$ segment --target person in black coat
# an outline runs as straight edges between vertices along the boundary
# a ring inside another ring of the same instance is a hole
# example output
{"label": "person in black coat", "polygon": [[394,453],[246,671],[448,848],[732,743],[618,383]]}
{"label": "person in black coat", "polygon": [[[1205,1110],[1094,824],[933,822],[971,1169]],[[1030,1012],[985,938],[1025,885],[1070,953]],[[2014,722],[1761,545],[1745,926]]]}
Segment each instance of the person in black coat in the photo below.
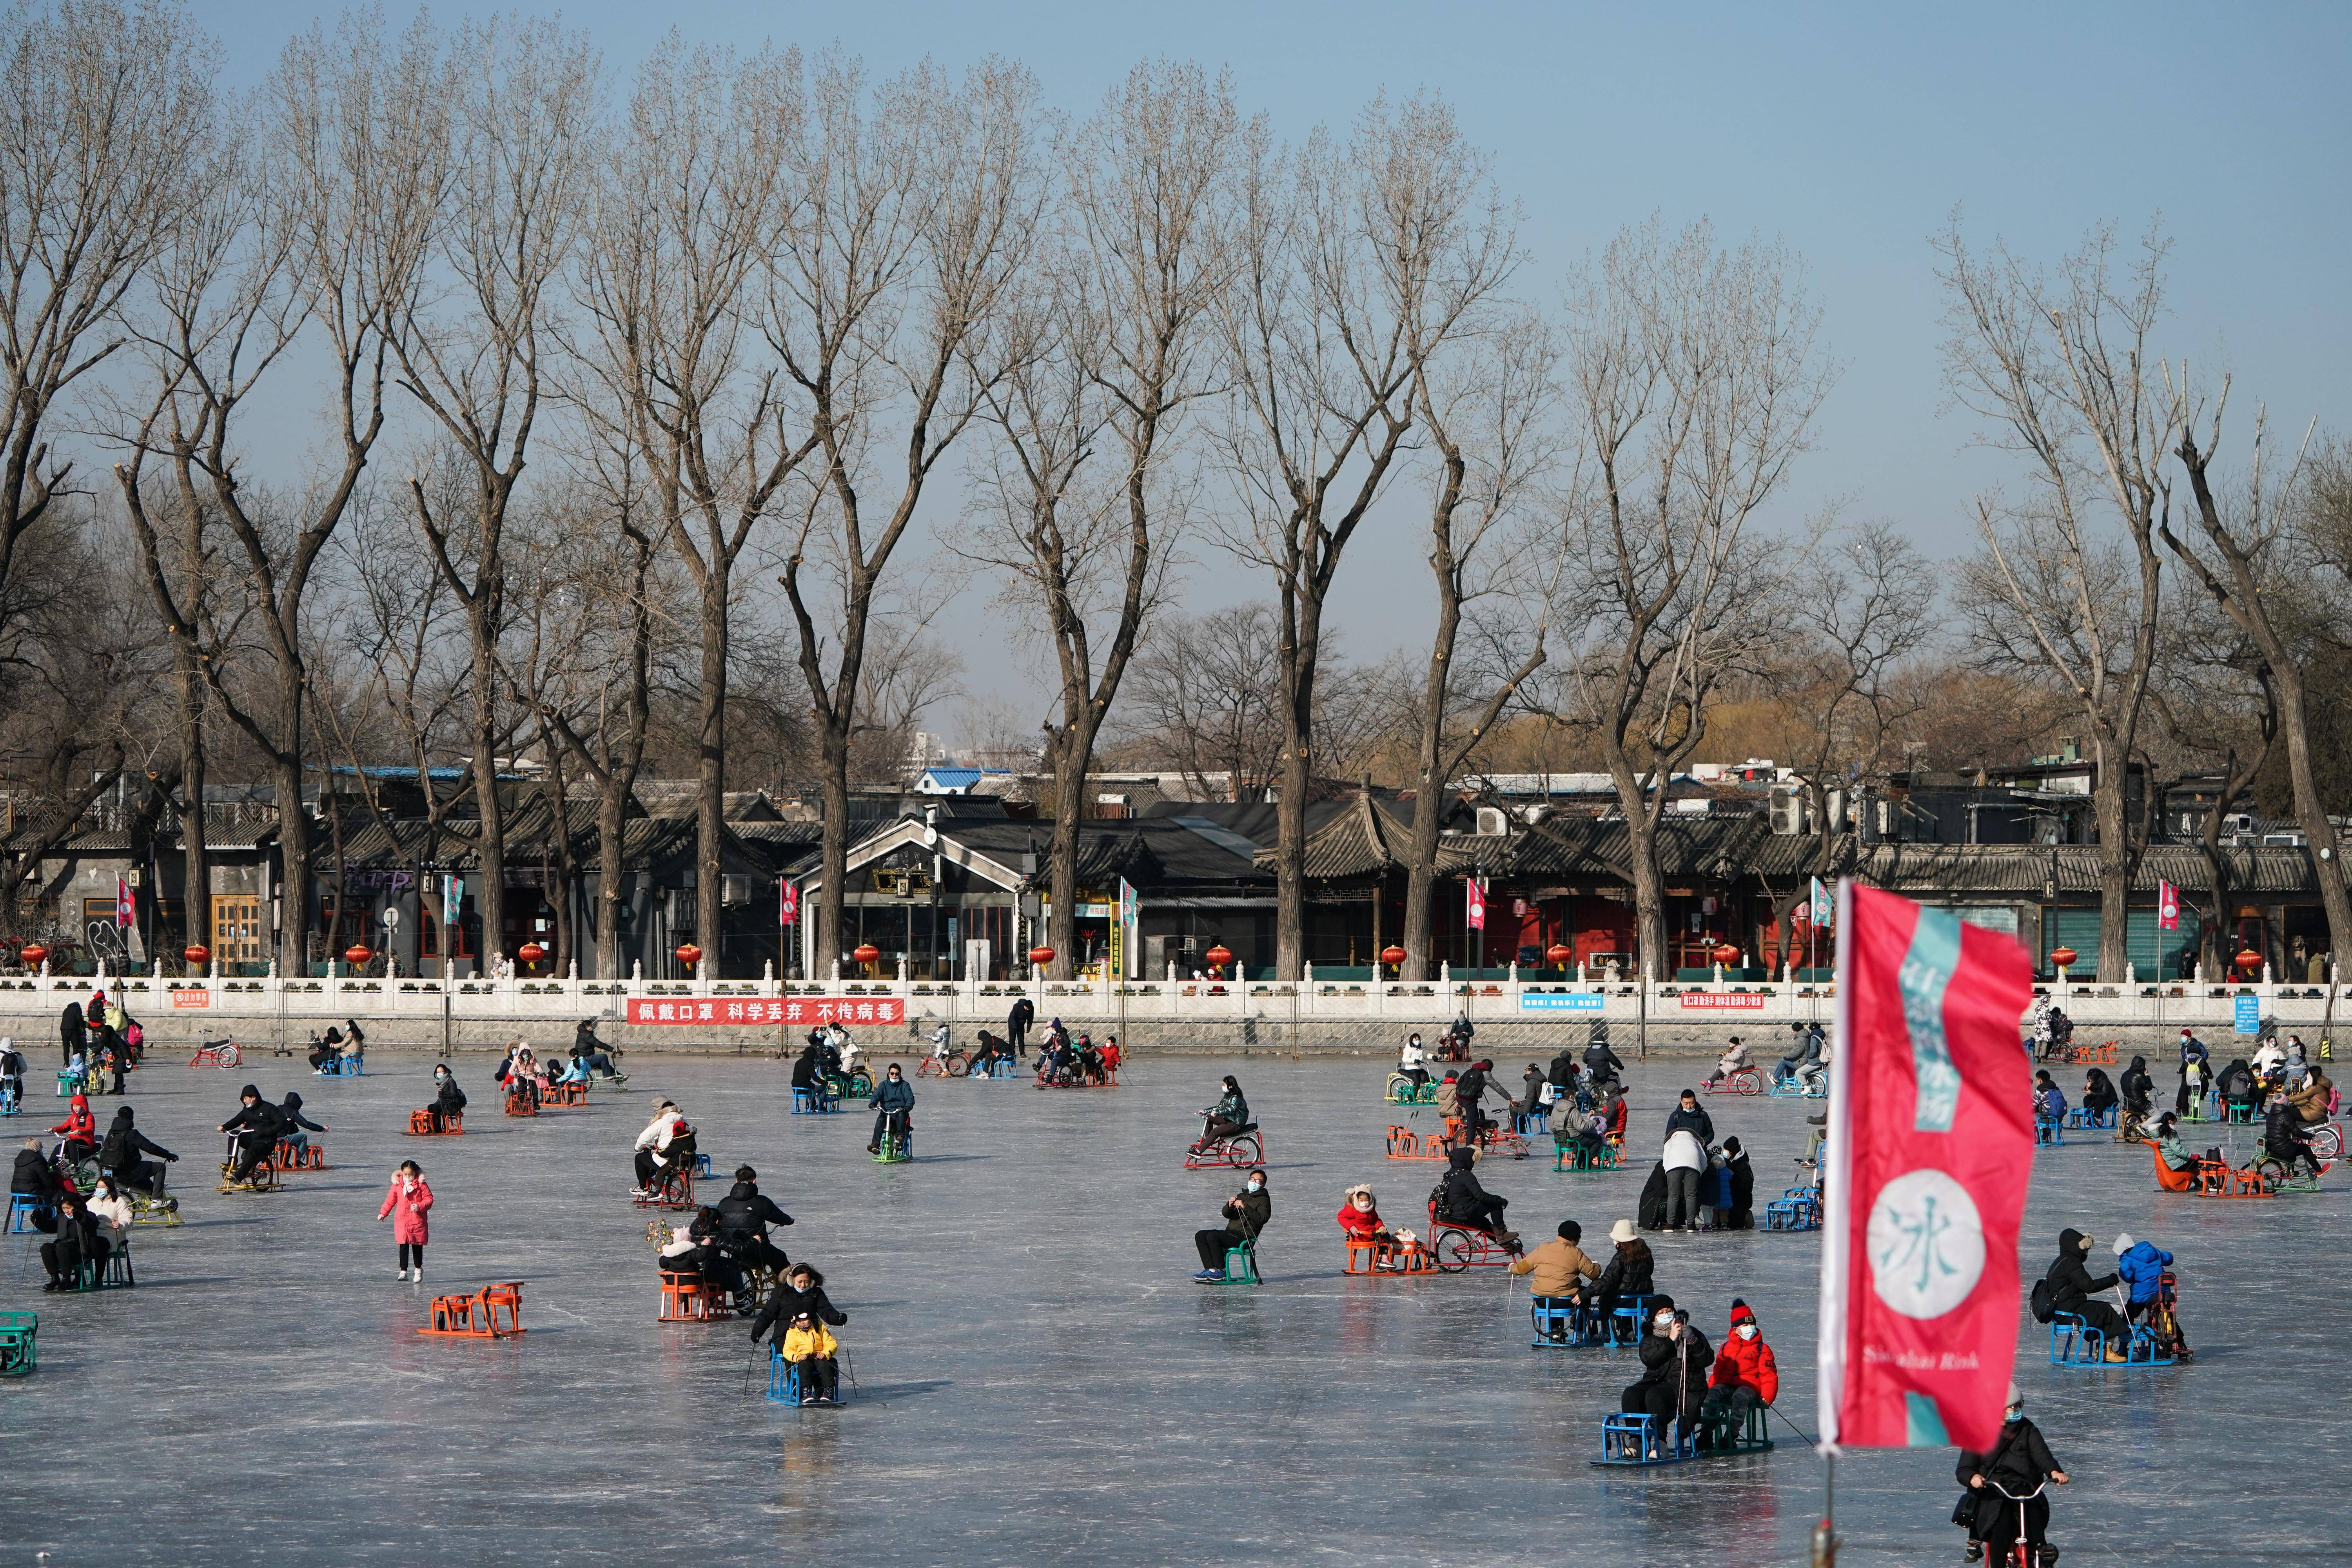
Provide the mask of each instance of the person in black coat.
{"label": "person in black coat", "polygon": [[2119,1086],[2123,1124],[2120,1131],[2137,1135],[2152,1109],[2154,1088],[2152,1077],[2147,1071],[2144,1057],[2135,1056],[2121,1076]]}
{"label": "person in black coat", "polygon": [[846,1324],[849,1319],[831,1303],[823,1288],[823,1275],[804,1261],[792,1267],[779,1288],[772,1293],[752,1325],[749,1336],[755,1344],[773,1330],[776,1341],[780,1343],[784,1331],[801,1313],[807,1313],[819,1321],[836,1327]]}
{"label": "person in black coat", "polygon": [[435,1100],[427,1109],[433,1129],[437,1133],[446,1131],[450,1116],[461,1115],[467,1103],[467,1096],[457,1083],[454,1075],[446,1064],[436,1063],[434,1068]]}
{"label": "person in black coat", "polygon": [[1475,1152],[1465,1148],[1453,1150],[1448,1157],[1449,1169],[1442,1183],[1437,1215],[1440,1220],[1487,1232],[1516,1256],[1519,1238],[1507,1227],[1505,1214],[1508,1200],[1487,1193],[1473,1173]]}
{"label": "person in black coat", "polygon": [[1456,1084],[1456,1101],[1462,1123],[1462,1137],[1466,1143],[1478,1142],[1484,1129],[1489,1125],[1485,1117],[1482,1103],[1490,1081],[1491,1061],[1481,1060],[1473,1064],[1459,1075]]}
{"label": "person in black coat", "polygon": [[325,1125],[311,1121],[302,1114],[303,1101],[299,1092],[289,1091],[279,1109],[284,1123],[283,1141],[298,1148],[307,1148],[309,1143],[308,1132],[323,1132],[329,1130]]}
{"label": "person in black coat", "polygon": [[249,1083],[240,1090],[241,1110],[219,1126],[218,1131],[235,1134],[237,1156],[227,1177],[232,1184],[250,1183],[256,1167],[270,1156],[286,1130],[281,1109],[262,1098],[257,1087]]}
{"label": "person in black coat", "polygon": [[735,1181],[727,1196],[715,1205],[719,1226],[735,1255],[748,1267],[783,1270],[789,1263],[788,1256],[768,1237],[768,1226],[791,1226],[793,1219],[756,1189],[756,1172],[748,1165],[736,1169]]}
{"label": "person in black coat", "polygon": [[[1627,1414],[1649,1414],[1654,1419],[1655,1432],[1663,1439],[1670,1419],[1685,1439],[1696,1422],[1706,1390],[1714,1353],[1706,1337],[1675,1309],[1671,1297],[1654,1296],[1637,1351],[1644,1369],[1642,1378],[1622,1391],[1620,1410]],[[1664,1457],[1654,1447],[1647,1458]]]}
{"label": "person in black coat", "polygon": [[817,1047],[814,1044],[806,1044],[795,1058],[791,1074],[791,1085],[795,1090],[805,1089],[814,1095],[821,1086]]}
{"label": "person in black coat", "polygon": [[911,1112],[916,1101],[912,1086],[905,1080],[901,1067],[894,1062],[888,1068],[884,1080],[877,1086],[869,1105],[877,1113],[869,1152],[879,1152],[885,1135],[899,1140],[911,1131]]}
{"label": "person in black coat", "polygon": [[1749,1158],[1737,1135],[1725,1139],[1721,1148],[1729,1194],[1729,1201],[1723,1224],[1728,1229],[1753,1229],[1754,1174]]}
{"label": "person in black coat", "polygon": [[150,1152],[164,1163],[176,1163],[178,1156],[149,1140],[135,1129],[132,1108],[125,1104],[118,1109],[101,1145],[100,1158],[101,1168],[113,1176],[119,1187],[136,1190],[154,1198],[161,1191],[163,1172],[161,1166],[140,1157]]}
{"label": "person in black coat", "polygon": [[38,1204],[29,1217],[34,1226],[44,1233],[54,1233],[58,1227],[58,1202],[68,1188],[52,1163],[41,1151],[38,1139],[26,1139],[15,1159],[12,1173],[11,1194],[35,1198]]}
{"label": "person in black coat", "polygon": [[2053,1312],[2076,1315],[2105,1337],[2107,1362],[2120,1363],[2127,1360],[2128,1331],[2123,1315],[2113,1306],[2095,1299],[2096,1293],[2115,1288],[2120,1280],[2116,1274],[2093,1279],[2084,1260],[2095,1241],[2092,1236],[2068,1228],[2060,1233],[2058,1254],[2046,1273]]}
{"label": "person in black coat", "polygon": [[1555,1102],[1567,1101],[1574,1097],[1580,1070],[1571,1048],[1565,1047],[1549,1061],[1549,1080],[1556,1089]]}
{"label": "person in black coat", "polygon": [[2047,1495],[2034,1495],[2046,1480],[2065,1486],[2072,1479],[2055,1459],[2037,1426],[2024,1417],[2022,1394],[2014,1383],[2009,1386],[2005,1423],[1991,1452],[1959,1450],[1955,1478],[1966,1489],[1974,1508],[1969,1534],[1971,1561],[1990,1543],[1998,1561],[2017,1542],[2021,1508],[2009,1497],[2025,1498],[2021,1511],[2025,1541],[2034,1551],[2036,1563],[2053,1563],[2057,1554],[2047,1547],[2045,1535],[2050,1511]]}
{"label": "person in black coat", "polygon": [[1008,1038],[1017,1060],[1025,1057],[1026,1037],[1028,1029],[1034,1020],[1035,1010],[1033,1002],[1025,995],[1016,999],[1008,1015]]}
{"label": "person in black coat", "polygon": [[2092,1119],[2102,1118],[2117,1105],[2119,1097],[2112,1081],[2102,1069],[2095,1067],[2087,1070],[2082,1102],[2082,1107]]}
{"label": "person in black coat", "polygon": [[61,1066],[70,1066],[73,1056],[87,1049],[87,1021],[79,1004],[68,1002],[60,1016],[60,1031],[62,1049]]}
{"label": "person in black coat", "polygon": [[594,1033],[594,1019],[583,1019],[576,1026],[574,1041],[569,1053],[583,1072],[601,1072],[611,1083],[625,1082],[626,1075],[618,1070],[615,1055]]}
{"label": "person in black coat", "polygon": [[1605,1315],[1614,1310],[1621,1298],[1650,1295],[1654,1289],[1654,1257],[1645,1242],[1636,1235],[1633,1222],[1620,1218],[1609,1233],[1616,1248],[1593,1288],[1600,1311]]}
{"label": "person in black coat", "polygon": [[1695,1091],[1687,1089],[1680,1094],[1678,1106],[1668,1115],[1662,1136],[1670,1139],[1677,1130],[1690,1130],[1703,1145],[1711,1147],[1715,1142],[1713,1123],[1708,1112],[1699,1106]]}
{"label": "person in black coat", "polygon": [[1588,1046],[1582,1057],[1588,1079],[1597,1095],[1603,1083],[1621,1079],[1625,1066],[1610,1047],[1605,1038],[1597,1037]]}
{"label": "person in black coat", "polygon": [[69,1290],[77,1287],[79,1266],[86,1261],[98,1265],[101,1277],[111,1243],[100,1233],[96,1220],[79,1194],[66,1193],[60,1198],[57,1239],[40,1244],[41,1259],[49,1278],[44,1291]]}

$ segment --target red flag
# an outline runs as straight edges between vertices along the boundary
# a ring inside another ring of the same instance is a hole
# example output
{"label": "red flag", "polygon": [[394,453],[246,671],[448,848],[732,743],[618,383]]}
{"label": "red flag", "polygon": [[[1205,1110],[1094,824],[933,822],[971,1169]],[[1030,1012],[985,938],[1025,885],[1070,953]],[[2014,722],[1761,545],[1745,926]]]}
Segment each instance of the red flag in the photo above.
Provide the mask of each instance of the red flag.
{"label": "red flag", "polygon": [[793,925],[796,922],[799,899],[797,887],[786,879],[780,879],[780,929]]}
{"label": "red flag", "polygon": [[1825,1446],[1994,1447],[2014,1362],[2019,1300],[2018,1237],[2033,1154],[2030,1063],[2020,1047],[2019,1021],[2031,998],[2030,963],[2017,942],[1897,896],[1842,882],[1838,927],[1838,1047],[1832,1058],[1825,1164],[1818,1388]]}
{"label": "red flag", "polygon": [[1465,929],[1483,930],[1485,923],[1485,886],[1482,879],[1473,876],[1465,879]]}
{"label": "red flag", "polygon": [[2157,927],[2168,931],[2177,931],[2179,926],[2179,903],[2178,889],[2168,881],[2159,880]]}

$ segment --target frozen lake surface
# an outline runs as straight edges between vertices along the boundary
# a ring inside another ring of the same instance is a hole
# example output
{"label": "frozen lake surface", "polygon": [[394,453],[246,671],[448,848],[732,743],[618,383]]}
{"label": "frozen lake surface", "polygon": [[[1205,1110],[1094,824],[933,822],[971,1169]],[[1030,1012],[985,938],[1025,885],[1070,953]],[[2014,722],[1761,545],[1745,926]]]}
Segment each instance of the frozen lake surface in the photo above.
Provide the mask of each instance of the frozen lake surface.
{"label": "frozen lake surface", "polygon": [[[286,1058],[224,1073],[158,1058],[131,1081],[142,1129],[184,1156],[174,1172],[189,1224],[136,1233],[137,1290],[44,1297],[37,1257],[13,1237],[1,1305],[40,1310],[40,1372],[0,1386],[0,1563],[79,1564],[763,1563],[943,1563],[1594,1562],[1632,1565],[1798,1563],[1821,1503],[1822,1464],[1776,1421],[1777,1452],[1641,1474],[1591,1469],[1601,1419],[1638,1370],[1632,1352],[1531,1351],[1523,1287],[1496,1269],[1409,1279],[1347,1278],[1333,1214],[1347,1184],[1373,1183],[1390,1223],[1415,1225],[1439,1166],[1382,1159],[1384,1065],[1374,1061],[1144,1058],[1118,1091],[1036,1093],[1025,1081],[919,1083],[915,1163],[878,1167],[864,1152],[871,1116],[793,1117],[776,1061],[634,1058],[632,1092],[530,1121],[499,1117],[486,1056],[458,1061],[474,1111],[462,1139],[400,1137],[431,1060],[381,1051],[364,1079],[320,1081]],[[2097,1135],[2036,1156],[2025,1262],[2038,1275],[2062,1226],[2130,1232],[2176,1252],[2195,1367],[2159,1372],[2062,1372],[2042,1363],[2042,1331],[2021,1317],[2020,1382],[2074,1485],[2058,1498],[2053,1533],[2069,1563],[2260,1564],[2352,1562],[2337,1510],[2352,1469],[2331,1426],[2351,1277],[2343,1194],[2231,1205],[2156,1194],[2147,1151]],[[678,1099],[722,1172],[747,1161],[798,1225],[778,1239],[825,1270],[856,1383],[840,1411],[770,1405],[740,1324],[662,1325],[646,1215],[627,1204],[628,1150],[656,1093]],[[1659,1279],[1717,1343],[1735,1293],[1755,1306],[1783,1371],[1782,1415],[1810,1433],[1816,1235],[1655,1236]],[[1191,1236],[1239,1184],[1236,1172],[1185,1173],[1181,1153],[1229,1069],[1265,1125],[1274,1210],[1260,1288],[1196,1286]],[[1853,1455],[1839,1469],[1846,1564],[1958,1563],[1949,1450]],[[1559,1175],[1548,1156],[1481,1167],[1532,1242],[1575,1216],[1596,1251],[1612,1220],[1631,1214],[1672,1093],[1705,1070],[1688,1059],[1633,1069],[1633,1170]],[[304,1094],[334,1168],[261,1198],[215,1194],[215,1126],[246,1079]],[[1759,1206],[1789,1182],[1811,1102],[1716,1099],[1708,1108],[1753,1153]],[[523,1279],[525,1338],[492,1344],[418,1337],[431,1295]],[[389,1226],[372,1223],[393,1166],[417,1158],[437,1194],[425,1284],[396,1283]],[[19,1137],[63,1113],[44,1095],[2,1130]]]}

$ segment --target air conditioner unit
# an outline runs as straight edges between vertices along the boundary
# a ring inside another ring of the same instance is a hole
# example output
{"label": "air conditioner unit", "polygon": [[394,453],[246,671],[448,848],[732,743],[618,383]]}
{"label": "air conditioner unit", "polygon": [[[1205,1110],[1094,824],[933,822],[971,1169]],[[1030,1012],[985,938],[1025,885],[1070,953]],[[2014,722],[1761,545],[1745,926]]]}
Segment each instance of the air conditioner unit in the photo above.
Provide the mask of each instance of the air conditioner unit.
{"label": "air conditioner unit", "polygon": [[749,905],[752,897],[752,878],[746,874],[726,874],[721,877],[721,905],[731,907]]}
{"label": "air conditioner unit", "polygon": [[1476,830],[1479,835],[1500,837],[1507,832],[1507,814],[1500,808],[1492,806],[1479,806],[1476,812]]}
{"label": "air conditioner unit", "polygon": [[1792,786],[1774,786],[1769,792],[1769,810],[1770,830],[1774,835],[1801,835],[1804,831],[1805,803],[1802,790]]}

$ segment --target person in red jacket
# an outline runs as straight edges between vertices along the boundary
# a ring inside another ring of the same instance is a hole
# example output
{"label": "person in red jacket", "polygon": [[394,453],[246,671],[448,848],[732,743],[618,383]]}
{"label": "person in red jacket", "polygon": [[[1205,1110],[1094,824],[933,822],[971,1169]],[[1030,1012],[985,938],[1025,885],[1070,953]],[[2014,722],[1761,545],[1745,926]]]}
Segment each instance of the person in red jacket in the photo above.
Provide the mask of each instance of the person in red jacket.
{"label": "person in red jacket", "polygon": [[1749,1409],[1774,1405],[1779,1391],[1776,1356],[1762,1337],[1753,1310],[1741,1300],[1735,1298],[1730,1309],[1730,1332],[1713,1364],[1702,1415],[1728,1417],[1736,1433],[1745,1426]]}
{"label": "person in red jacket", "polygon": [[77,1093],[71,1097],[68,1117],[66,1121],[51,1128],[52,1132],[63,1135],[63,1152],[68,1162],[77,1162],[96,1152],[99,1143],[97,1129],[85,1094]]}
{"label": "person in red jacket", "polygon": [[435,1199],[419,1166],[414,1160],[404,1162],[394,1174],[378,1217],[380,1221],[392,1218],[400,1268],[397,1279],[421,1283],[423,1256],[428,1237],[427,1215]]}
{"label": "person in red jacket", "polygon": [[1358,1184],[1346,1189],[1342,1203],[1336,1215],[1337,1222],[1350,1239],[1366,1244],[1374,1244],[1391,1237],[1378,1212],[1374,1194],[1369,1185]]}

